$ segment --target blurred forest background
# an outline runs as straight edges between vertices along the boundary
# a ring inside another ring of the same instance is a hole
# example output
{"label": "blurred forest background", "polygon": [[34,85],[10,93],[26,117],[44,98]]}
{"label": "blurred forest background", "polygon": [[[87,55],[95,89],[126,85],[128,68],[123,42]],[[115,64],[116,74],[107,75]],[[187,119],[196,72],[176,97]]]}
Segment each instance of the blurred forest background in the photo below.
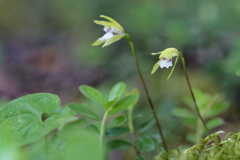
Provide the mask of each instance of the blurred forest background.
{"label": "blurred forest background", "polygon": [[166,80],[170,70],[162,69],[151,75],[151,69],[158,59],[158,56],[151,56],[151,52],[158,52],[170,47],[174,47],[181,51],[185,57],[189,77],[193,87],[211,95],[222,93],[229,102],[230,107],[221,117],[225,120],[225,124],[215,129],[215,131],[222,130],[226,132],[238,132],[240,128],[240,80],[235,73],[240,66],[240,1],[210,0],[181,0],[162,1],[152,0],[134,0],[130,1],[124,0],[119,1],[105,0],[98,1],[88,0],[0,0],[0,94],[2,106],[8,101],[27,94],[39,92],[48,92],[56,94],[60,97],[63,106],[71,102],[82,102],[87,100],[79,93],[78,87],[83,84],[90,85],[97,88],[104,93],[108,93],[109,89],[119,81],[125,82],[129,91],[136,87],[140,89],[141,93],[140,101],[135,108],[134,115],[142,114],[145,118],[151,116],[151,112],[141,84],[130,48],[127,42],[123,39],[105,48],[90,46],[93,42],[104,34],[102,26],[94,24],[92,20],[100,20],[99,15],[106,15],[112,17],[122,25],[126,33],[130,34],[135,45],[142,71],[162,124],[167,140],[170,144],[170,148],[177,148],[182,144],[191,144],[186,139],[185,134],[193,131],[181,124],[181,120],[170,113],[176,107],[184,107],[183,99],[190,95],[183,72],[181,60],[179,61],[174,72],[169,81]]}

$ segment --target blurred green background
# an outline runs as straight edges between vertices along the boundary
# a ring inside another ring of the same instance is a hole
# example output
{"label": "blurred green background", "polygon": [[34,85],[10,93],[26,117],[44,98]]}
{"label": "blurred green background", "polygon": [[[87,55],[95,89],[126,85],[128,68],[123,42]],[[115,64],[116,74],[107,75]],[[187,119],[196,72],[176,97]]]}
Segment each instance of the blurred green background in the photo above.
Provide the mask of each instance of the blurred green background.
{"label": "blurred green background", "polygon": [[[90,46],[93,42],[104,34],[103,27],[94,24],[92,20],[100,20],[99,15],[106,15],[112,17],[122,25],[126,33],[130,34],[135,45],[139,62],[155,105],[166,136],[171,148],[178,148],[181,144],[190,145],[185,136],[190,130],[181,124],[181,119],[172,116],[171,112],[174,107],[184,107],[183,98],[190,95],[184,75],[181,62],[179,61],[174,72],[168,82],[167,77],[170,71],[166,69],[158,70],[154,75],[150,75],[152,67],[158,60],[158,56],[151,56],[151,52],[158,52],[170,47],[175,47],[183,53],[185,58],[190,80],[193,87],[210,94],[222,93],[230,103],[230,107],[226,113],[220,116],[225,119],[225,124],[214,131],[223,130],[227,133],[231,131],[235,132],[239,131],[240,111],[239,107],[240,97],[240,82],[235,73],[240,66],[240,1],[210,0],[184,0],[180,1],[134,0],[130,1],[124,0],[119,1],[103,0],[99,1],[83,0],[0,0],[0,95],[3,102],[31,93],[46,92],[57,94],[61,99],[63,106],[70,102],[81,102],[85,100],[78,90],[79,85],[86,84],[95,87],[106,93],[116,83],[120,81],[126,82],[129,91],[136,87],[140,89],[141,93],[140,101],[134,111],[135,115],[141,114],[145,117],[149,117],[151,112],[138,75],[130,48],[127,42],[123,39],[105,48]],[[151,132],[156,132],[154,128]]]}

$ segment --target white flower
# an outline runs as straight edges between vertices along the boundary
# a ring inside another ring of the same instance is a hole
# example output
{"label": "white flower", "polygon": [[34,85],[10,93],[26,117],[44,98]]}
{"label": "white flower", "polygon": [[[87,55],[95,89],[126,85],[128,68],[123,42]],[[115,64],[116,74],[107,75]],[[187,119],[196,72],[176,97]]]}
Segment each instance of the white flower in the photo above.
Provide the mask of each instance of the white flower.
{"label": "white flower", "polygon": [[104,29],[103,29],[106,33],[101,37],[96,40],[92,45],[95,46],[99,45],[103,43],[104,43],[103,47],[107,46],[121,39],[124,35],[125,34],[123,29],[121,25],[111,18],[106,16],[101,15],[100,17],[104,18],[110,21],[99,21],[95,20],[94,22],[97,24],[105,26],[104,27]]}
{"label": "white flower", "polygon": [[169,79],[174,69],[178,59],[179,54],[177,49],[173,48],[168,48],[164,50],[164,51],[156,53],[152,53],[152,55],[160,54],[159,59],[159,61],[154,65],[152,70],[151,73],[151,74],[155,73],[155,72],[158,68],[158,67],[162,68],[166,67],[168,69],[170,67],[172,67],[172,58],[176,56],[177,57],[175,61],[175,63],[168,78]]}
{"label": "white flower", "polygon": [[158,63],[160,67],[160,68],[164,68],[165,66],[168,70],[169,67],[172,67],[172,58],[169,59],[169,60],[165,58],[164,58]]}

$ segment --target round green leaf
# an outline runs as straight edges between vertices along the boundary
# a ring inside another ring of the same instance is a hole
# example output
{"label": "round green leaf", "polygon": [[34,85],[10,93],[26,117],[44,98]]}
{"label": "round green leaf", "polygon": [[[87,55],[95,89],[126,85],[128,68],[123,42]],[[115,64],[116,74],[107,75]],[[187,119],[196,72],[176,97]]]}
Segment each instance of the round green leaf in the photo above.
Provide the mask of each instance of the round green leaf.
{"label": "round green leaf", "polygon": [[91,110],[90,109],[83,106],[79,104],[73,103],[72,103],[68,105],[69,108],[75,112],[88,118],[95,120],[100,121],[100,118]]}
{"label": "round green leaf", "polygon": [[116,85],[114,85],[109,94],[109,101],[111,101],[117,98],[117,97],[121,97],[121,96],[124,92],[126,87],[125,83],[121,82],[117,83]]}
{"label": "round green leaf", "polygon": [[100,132],[97,126],[96,126],[92,124],[91,124],[87,126],[86,129],[87,130],[92,133],[99,137],[100,133]]}
{"label": "round green leaf", "polygon": [[104,105],[105,103],[106,105],[107,101],[103,95],[96,89],[92,87],[85,85],[81,85],[79,88],[79,89],[81,92],[83,94],[88,98],[91,100],[96,101],[94,102],[98,102]]}
{"label": "round green leaf", "polygon": [[[42,121],[41,117],[43,113],[53,112],[59,107],[60,103],[60,99],[55,95],[47,93],[35,93],[37,94],[32,94],[21,97],[11,101],[1,108],[0,113],[0,133],[4,130],[8,130],[8,131],[13,133],[12,139],[16,142],[17,145],[22,145],[33,142],[37,140],[52,130],[62,125],[63,121],[54,123],[50,123],[51,119],[48,119],[43,122]],[[52,119],[56,120],[57,118],[55,115]]]}
{"label": "round green leaf", "polygon": [[109,141],[107,144],[108,148],[113,150],[116,149],[123,149],[131,147],[133,145],[129,142],[124,140],[112,140],[114,141]]}

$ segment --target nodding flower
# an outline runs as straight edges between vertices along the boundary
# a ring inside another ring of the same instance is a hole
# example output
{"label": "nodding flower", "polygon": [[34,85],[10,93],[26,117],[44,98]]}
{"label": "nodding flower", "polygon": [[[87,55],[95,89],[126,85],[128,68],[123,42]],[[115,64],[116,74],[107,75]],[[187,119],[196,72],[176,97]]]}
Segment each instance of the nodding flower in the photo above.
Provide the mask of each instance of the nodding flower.
{"label": "nodding flower", "polygon": [[160,54],[159,59],[159,61],[154,65],[152,70],[151,73],[151,74],[155,73],[155,72],[158,68],[158,67],[162,68],[166,67],[168,69],[170,67],[172,67],[172,59],[173,57],[177,57],[175,61],[175,63],[170,73],[170,74],[167,79],[168,80],[173,72],[174,69],[178,59],[179,55],[179,53],[177,49],[173,48],[168,48],[163,51],[156,53],[152,53],[152,55],[155,55]]}
{"label": "nodding flower", "polygon": [[104,26],[104,29],[103,29],[106,33],[101,37],[96,40],[92,45],[95,46],[97,46],[103,43],[105,44],[101,47],[105,47],[121,39],[125,34],[124,30],[120,24],[113,19],[107,16],[101,15],[99,16],[103,18],[104,18],[110,21],[101,21],[95,20],[94,22],[97,24]]}

